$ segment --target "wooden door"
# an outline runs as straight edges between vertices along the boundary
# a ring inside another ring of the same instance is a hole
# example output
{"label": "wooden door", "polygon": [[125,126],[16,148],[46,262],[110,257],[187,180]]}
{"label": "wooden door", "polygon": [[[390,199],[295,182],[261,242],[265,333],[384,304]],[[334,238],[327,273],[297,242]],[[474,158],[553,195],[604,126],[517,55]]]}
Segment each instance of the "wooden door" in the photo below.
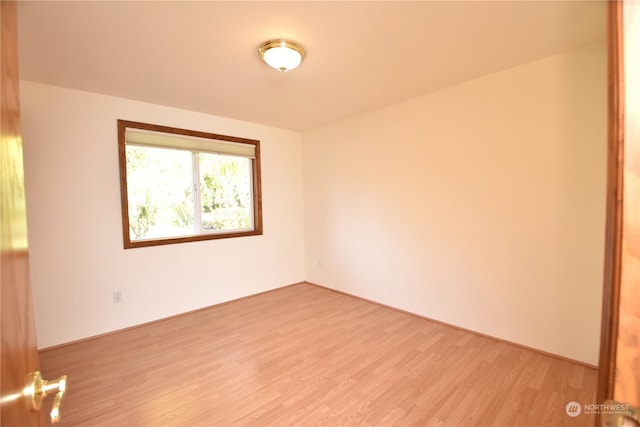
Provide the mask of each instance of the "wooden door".
{"label": "wooden door", "polygon": [[27,236],[22,151],[20,132],[20,118],[18,81],[16,2],[2,0],[0,10],[1,32],[0,54],[1,58],[0,93],[1,102],[0,159],[0,247],[1,251],[0,262],[1,289],[0,296],[1,309],[0,364],[0,384],[1,396],[0,425],[6,427],[18,426],[22,427],[41,426],[43,420],[41,412],[33,412],[28,409],[23,393],[29,374],[38,370],[38,358],[32,309]]}
{"label": "wooden door", "polygon": [[[640,2],[636,0],[617,0],[608,3],[609,126],[607,226],[605,278],[598,392],[597,403],[614,400],[635,409],[636,417],[640,416],[640,380]],[[600,415],[602,425],[606,425],[606,416]],[[632,425],[631,415],[624,425]]]}

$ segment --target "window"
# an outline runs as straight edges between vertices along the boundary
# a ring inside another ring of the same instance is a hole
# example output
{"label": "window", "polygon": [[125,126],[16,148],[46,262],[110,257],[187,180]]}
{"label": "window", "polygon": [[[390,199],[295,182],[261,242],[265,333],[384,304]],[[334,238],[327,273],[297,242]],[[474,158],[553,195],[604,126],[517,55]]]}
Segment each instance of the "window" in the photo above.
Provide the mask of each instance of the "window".
{"label": "window", "polygon": [[262,234],[262,225],[259,141],[122,120],[118,120],[118,135],[124,248],[128,248]]}

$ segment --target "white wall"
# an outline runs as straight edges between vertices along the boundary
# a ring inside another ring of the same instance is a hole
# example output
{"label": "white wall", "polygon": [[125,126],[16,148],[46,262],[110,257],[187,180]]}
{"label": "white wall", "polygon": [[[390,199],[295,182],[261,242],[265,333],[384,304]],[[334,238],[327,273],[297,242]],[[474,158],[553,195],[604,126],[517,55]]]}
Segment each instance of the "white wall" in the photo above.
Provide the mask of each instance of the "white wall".
{"label": "white wall", "polygon": [[[38,345],[43,348],[127,327],[286,285],[304,280],[302,140],[299,133],[187,111],[139,102],[23,81],[20,86],[32,278]],[[261,140],[264,235],[258,236],[124,250],[122,240],[116,124],[118,118]],[[113,290],[122,290],[124,303],[112,304]]]}
{"label": "white wall", "polygon": [[605,45],[597,44],[498,72],[304,134],[306,280],[448,323],[595,365],[598,360],[599,333],[605,221],[606,95]]}

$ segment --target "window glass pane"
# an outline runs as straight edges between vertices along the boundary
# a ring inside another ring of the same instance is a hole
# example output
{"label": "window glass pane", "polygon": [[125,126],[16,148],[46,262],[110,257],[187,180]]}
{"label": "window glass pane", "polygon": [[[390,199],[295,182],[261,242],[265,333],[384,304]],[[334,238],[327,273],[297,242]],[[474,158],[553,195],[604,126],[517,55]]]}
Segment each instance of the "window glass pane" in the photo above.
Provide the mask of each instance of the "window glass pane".
{"label": "window glass pane", "polygon": [[126,145],[127,184],[129,215],[130,235],[132,240],[153,239],[189,235],[194,234],[193,213],[193,177],[192,154],[187,151],[150,147]]}
{"label": "window glass pane", "polygon": [[204,232],[253,229],[251,185],[252,181],[251,172],[251,159],[240,157],[206,153],[199,153],[200,186],[201,196],[201,225]]}

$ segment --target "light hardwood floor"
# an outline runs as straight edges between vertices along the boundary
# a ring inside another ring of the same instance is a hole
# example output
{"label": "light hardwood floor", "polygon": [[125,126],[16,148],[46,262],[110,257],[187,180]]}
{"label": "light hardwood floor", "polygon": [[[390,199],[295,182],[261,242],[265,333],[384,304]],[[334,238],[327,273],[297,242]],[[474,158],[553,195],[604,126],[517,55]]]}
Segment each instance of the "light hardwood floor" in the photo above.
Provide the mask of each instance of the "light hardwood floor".
{"label": "light hardwood floor", "polygon": [[299,284],[129,330],[41,352],[41,368],[47,378],[69,374],[69,389],[63,405],[61,426],[292,426],[545,426],[593,426],[594,417],[582,414],[574,419],[565,414],[567,402],[595,403],[596,370],[444,325],[309,284]]}

